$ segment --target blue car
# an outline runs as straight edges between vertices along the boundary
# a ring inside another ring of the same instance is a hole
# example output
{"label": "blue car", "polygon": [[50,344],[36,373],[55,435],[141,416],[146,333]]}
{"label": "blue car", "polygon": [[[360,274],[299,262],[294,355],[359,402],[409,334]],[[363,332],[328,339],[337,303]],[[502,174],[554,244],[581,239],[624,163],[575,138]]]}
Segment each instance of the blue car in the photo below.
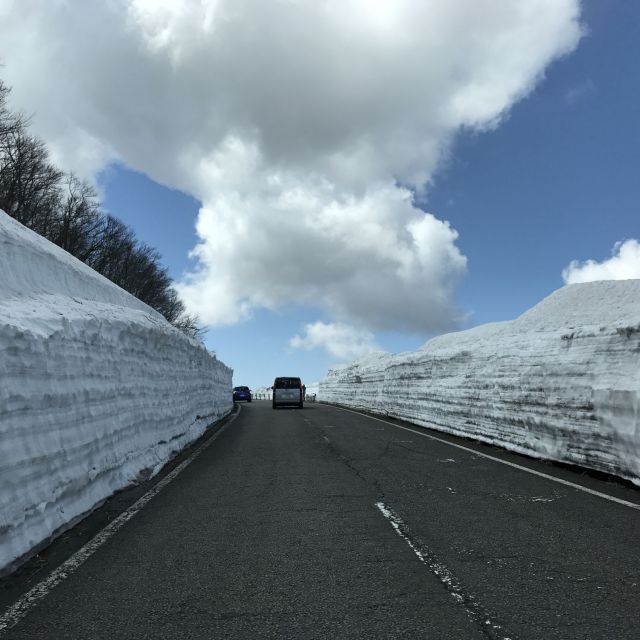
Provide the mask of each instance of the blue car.
{"label": "blue car", "polygon": [[233,401],[242,401],[251,402],[252,398],[251,397],[251,393],[249,388],[245,386],[239,386],[233,388]]}

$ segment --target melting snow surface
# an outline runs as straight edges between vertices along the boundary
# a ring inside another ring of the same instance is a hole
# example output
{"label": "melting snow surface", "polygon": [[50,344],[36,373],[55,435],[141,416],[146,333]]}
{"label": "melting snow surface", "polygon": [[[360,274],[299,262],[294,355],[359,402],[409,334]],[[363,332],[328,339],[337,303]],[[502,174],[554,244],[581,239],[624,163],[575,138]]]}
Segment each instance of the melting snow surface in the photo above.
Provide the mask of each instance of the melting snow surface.
{"label": "melting snow surface", "polygon": [[347,366],[331,369],[320,385],[319,399],[404,420],[449,433],[470,437],[536,457],[577,464],[624,477],[640,484],[640,279],[572,284],[558,290],[514,321],[490,324],[433,338],[415,352],[399,354],[373,353]]}
{"label": "melting snow surface", "polygon": [[0,569],[11,563],[101,501],[142,476],[156,472],[174,453],[201,435],[207,426],[232,410],[231,388],[232,370],[215,358],[204,346],[175,329],[155,311],[57,247],[0,211],[0,436]]}

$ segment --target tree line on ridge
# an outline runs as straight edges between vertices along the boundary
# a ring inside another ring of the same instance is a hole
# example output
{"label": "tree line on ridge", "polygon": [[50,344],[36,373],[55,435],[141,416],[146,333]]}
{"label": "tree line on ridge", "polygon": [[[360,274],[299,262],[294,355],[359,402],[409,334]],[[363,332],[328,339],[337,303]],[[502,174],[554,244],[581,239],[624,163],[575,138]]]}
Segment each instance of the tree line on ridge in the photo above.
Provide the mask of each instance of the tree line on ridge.
{"label": "tree line on ridge", "polygon": [[93,186],[73,174],[61,171],[52,163],[45,143],[27,131],[27,118],[8,109],[7,99],[10,90],[0,79],[0,208],[24,225],[62,248],[159,312],[172,324],[192,337],[200,337],[202,332],[196,316],[188,314],[174,287],[167,269],[161,263],[161,256],[157,250],[138,240],[133,230],[116,217],[104,211]]}

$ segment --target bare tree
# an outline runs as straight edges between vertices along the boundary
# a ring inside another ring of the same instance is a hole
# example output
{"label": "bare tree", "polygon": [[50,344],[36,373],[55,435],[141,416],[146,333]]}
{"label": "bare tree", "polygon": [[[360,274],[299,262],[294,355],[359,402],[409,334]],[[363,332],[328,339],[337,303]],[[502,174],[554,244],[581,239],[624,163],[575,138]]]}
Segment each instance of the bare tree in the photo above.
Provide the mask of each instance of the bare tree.
{"label": "bare tree", "polygon": [[99,246],[97,250],[87,262],[94,269],[117,284],[125,281],[127,255],[132,252],[135,244],[134,232],[118,219],[110,215],[106,215],[104,219]]}
{"label": "bare tree", "polygon": [[102,241],[102,234],[104,226],[104,217],[101,211],[96,192],[92,185],[79,179],[74,174],[70,174],[65,177],[65,194],[50,233],[52,241],[85,263],[89,263],[94,255],[99,251]]}
{"label": "bare tree", "polygon": [[21,115],[11,112],[7,105],[7,101],[10,90],[0,79],[0,139],[9,134],[24,130],[25,120]]}
{"label": "bare tree", "polygon": [[48,237],[53,224],[55,213],[59,206],[61,197],[60,186],[63,173],[49,162],[48,153],[43,142],[21,131],[5,134],[0,141],[0,208],[26,226]]}
{"label": "bare tree", "polygon": [[170,322],[179,329],[188,335],[196,339],[202,341],[206,330],[201,326],[200,321],[197,315],[187,313],[184,304],[180,299],[175,289],[171,286],[166,291],[162,305],[156,309]]}
{"label": "bare tree", "polygon": [[180,315],[177,320],[173,322],[174,326],[182,331],[189,336],[202,342],[206,329],[201,325],[197,315],[189,314],[185,314]]}

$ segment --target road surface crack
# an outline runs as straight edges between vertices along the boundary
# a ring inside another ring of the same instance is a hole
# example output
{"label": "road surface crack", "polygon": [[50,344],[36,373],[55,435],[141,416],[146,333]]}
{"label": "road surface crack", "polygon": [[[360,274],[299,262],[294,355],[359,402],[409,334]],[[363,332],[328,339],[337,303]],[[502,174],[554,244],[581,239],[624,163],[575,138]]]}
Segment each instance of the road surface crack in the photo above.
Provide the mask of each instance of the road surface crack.
{"label": "road surface crack", "polygon": [[366,477],[359,468],[355,466],[354,459],[348,458],[338,450],[338,448],[329,440],[325,438],[326,445],[331,454],[333,455],[348,468],[364,483],[369,486],[373,486],[378,501],[383,501],[385,498],[385,494],[378,479],[374,479],[372,480]]}

